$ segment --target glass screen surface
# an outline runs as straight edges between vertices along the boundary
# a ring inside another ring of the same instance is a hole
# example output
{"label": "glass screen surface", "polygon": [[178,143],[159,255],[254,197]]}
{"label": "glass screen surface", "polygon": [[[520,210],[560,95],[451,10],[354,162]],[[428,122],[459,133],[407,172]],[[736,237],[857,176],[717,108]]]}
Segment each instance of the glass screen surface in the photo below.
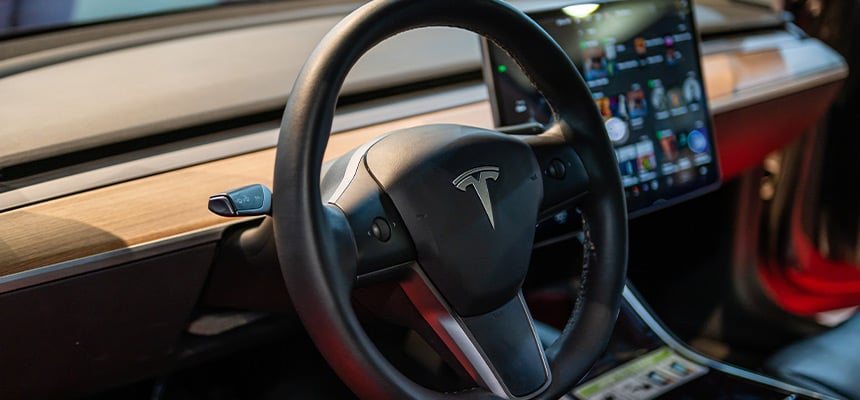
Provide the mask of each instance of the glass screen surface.
{"label": "glass screen surface", "polygon": [[[698,46],[690,3],[686,0],[629,0],[586,4],[530,14],[567,53],[585,79],[605,122],[608,135],[614,145],[631,215],[636,215],[713,188],[719,184],[719,172],[699,59]],[[508,56],[494,45],[485,45],[485,75],[490,83],[495,119],[499,127],[535,122],[546,124],[551,122],[552,114],[546,103]]]}

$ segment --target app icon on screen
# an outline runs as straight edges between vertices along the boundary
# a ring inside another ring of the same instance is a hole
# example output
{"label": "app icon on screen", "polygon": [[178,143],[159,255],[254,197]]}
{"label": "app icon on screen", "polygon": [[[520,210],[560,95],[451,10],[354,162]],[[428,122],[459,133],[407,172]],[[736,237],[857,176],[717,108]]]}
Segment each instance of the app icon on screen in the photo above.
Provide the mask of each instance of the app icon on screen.
{"label": "app icon on screen", "polygon": [[593,45],[583,48],[583,69],[586,80],[592,80],[602,78],[606,78],[610,76],[610,64],[606,54],[606,47],[597,45]]}
{"label": "app icon on screen", "polygon": [[644,91],[639,84],[633,84],[630,91],[627,92],[627,108],[631,118],[643,117],[647,115],[647,104]]}
{"label": "app icon on screen", "polygon": [[687,139],[688,146],[693,152],[698,153],[703,153],[708,151],[709,147],[707,139],[704,133],[699,129],[697,129],[692,131],[688,134]]}
{"label": "app icon on screen", "polygon": [[663,130],[659,130],[656,135],[660,145],[660,147],[664,155],[664,159],[667,161],[673,161],[678,158],[677,143],[676,137],[671,129],[665,129]]}
{"label": "app icon on screen", "polygon": [[612,115],[625,120],[629,119],[629,114],[627,108],[626,96],[622,94],[618,94],[620,95],[609,97],[610,104],[610,108]]}
{"label": "app icon on screen", "polygon": [[702,95],[702,89],[701,85],[695,77],[691,76],[684,81],[683,86],[684,97],[688,103],[696,103],[701,101]]}
{"label": "app icon on screen", "polygon": [[674,65],[678,63],[682,59],[682,55],[680,51],[679,51],[673,47],[668,47],[665,51],[665,60],[668,65]]}
{"label": "app icon on screen", "polygon": [[674,45],[674,39],[672,35],[665,35],[663,39],[664,39],[664,45],[668,47],[670,47]]}
{"label": "app icon on screen", "polygon": [[607,119],[613,116],[611,108],[610,99],[605,96],[595,98],[595,102],[600,112],[604,119]]}
{"label": "app icon on screen", "polygon": [[627,123],[619,118],[615,117],[611,117],[605,121],[607,133],[611,141],[615,144],[620,144],[625,142],[629,137],[629,129]]}
{"label": "app icon on screen", "polygon": [[636,37],[634,40],[634,46],[635,50],[638,55],[645,55],[647,51],[646,42],[644,38],[642,37]]}
{"label": "app icon on screen", "polygon": [[669,103],[666,94],[665,90],[662,86],[662,84],[656,83],[653,87],[651,94],[651,104],[657,112],[662,111],[666,111],[669,107]]}
{"label": "app icon on screen", "polygon": [[646,139],[636,143],[637,163],[637,167],[640,174],[647,172],[653,171],[657,166],[654,150],[654,143],[650,140]]}
{"label": "app icon on screen", "polygon": [[681,89],[677,87],[674,87],[669,90],[667,94],[668,98],[671,108],[679,108],[685,106],[685,101]]}

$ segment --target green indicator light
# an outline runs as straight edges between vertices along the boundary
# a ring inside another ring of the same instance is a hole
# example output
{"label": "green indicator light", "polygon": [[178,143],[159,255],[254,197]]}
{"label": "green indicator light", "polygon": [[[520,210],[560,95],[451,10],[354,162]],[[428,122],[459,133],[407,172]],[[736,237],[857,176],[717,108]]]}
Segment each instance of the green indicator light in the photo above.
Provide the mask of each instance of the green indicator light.
{"label": "green indicator light", "polygon": [[505,73],[507,71],[508,67],[505,65],[499,65],[497,68],[498,72],[501,73]]}
{"label": "green indicator light", "polygon": [[649,80],[648,83],[649,88],[654,88],[654,80]]}

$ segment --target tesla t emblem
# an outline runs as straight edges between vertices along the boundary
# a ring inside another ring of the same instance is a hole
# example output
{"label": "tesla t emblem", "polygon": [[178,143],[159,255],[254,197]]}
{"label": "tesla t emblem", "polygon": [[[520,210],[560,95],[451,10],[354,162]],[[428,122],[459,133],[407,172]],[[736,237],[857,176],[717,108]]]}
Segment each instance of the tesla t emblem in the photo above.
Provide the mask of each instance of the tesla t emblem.
{"label": "tesla t emblem", "polygon": [[455,187],[460,190],[466,192],[468,187],[472,186],[476,192],[494,231],[494,220],[492,206],[487,185],[487,180],[497,180],[499,176],[499,167],[491,166],[483,166],[471,169],[461,174],[456,178],[452,182]]}

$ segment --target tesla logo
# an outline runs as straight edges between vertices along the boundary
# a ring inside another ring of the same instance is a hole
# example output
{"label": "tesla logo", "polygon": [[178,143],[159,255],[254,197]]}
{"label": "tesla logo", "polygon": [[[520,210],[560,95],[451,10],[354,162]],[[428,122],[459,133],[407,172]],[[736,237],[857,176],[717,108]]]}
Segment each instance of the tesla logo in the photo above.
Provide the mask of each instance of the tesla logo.
{"label": "tesla logo", "polygon": [[499,167],[491,166],[484,166],[471,169],[461,174],[456,178],[452,182],[455,187],[460,190],[466,192],[468,187],[472,186],[476,192],[493,229],[494,229],[494,220],[492,206],[487,185],[487,180],[497,180],[499,176]]}

